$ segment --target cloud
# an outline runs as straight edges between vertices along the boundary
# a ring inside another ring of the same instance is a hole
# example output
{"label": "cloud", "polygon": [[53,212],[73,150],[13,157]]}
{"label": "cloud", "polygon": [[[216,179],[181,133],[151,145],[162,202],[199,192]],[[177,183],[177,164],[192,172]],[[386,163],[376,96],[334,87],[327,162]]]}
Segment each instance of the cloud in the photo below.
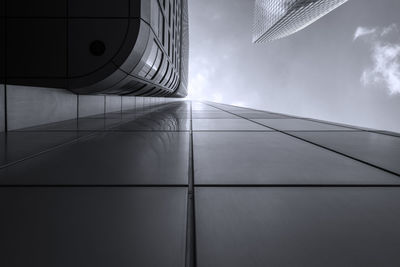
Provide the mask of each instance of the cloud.
{"label": "cloud", "polygon": [[353,40],[355,40],[359,38],[364,36],[373,34],[375,33],[377,29],[375,28],[358,27],[355,32],[354,35]]}
{"label": "cloud", "polygon": [[400,94],[400,45],[389,44],[385,45],[381,44],[376,44],[373,50],[372,57],[374,65],[371,69],[371,67],[364,70],[362,75],[361,80],[364,86],[371,84],[377,84],[384,83],[389,90],[390,94]]}
{"label": "cloud", "polygon": [[360,80],[364,86],[375,85],[384,85],[390,95],[400,94],[400,40],[398,36],[398,30],[397,25],[394,24],[387,27],[381,28],[374,28],[374,30],[364,31],[358,30],[364,27],[359,27],[356,31],[354,40],[363,36],[370,35],[372,36],[369,38],[362,38],[370,45],[371,53],[370,58],[371,56],[372,65],[364,69]]}
{"label": "cloud", "polygon": [[384,36],[389,34],[395,31],[398,31],[398,28],[396,24],[391,24],[393,25],[390,25],[386,27],[383,28],[381,32],[381,36]]}

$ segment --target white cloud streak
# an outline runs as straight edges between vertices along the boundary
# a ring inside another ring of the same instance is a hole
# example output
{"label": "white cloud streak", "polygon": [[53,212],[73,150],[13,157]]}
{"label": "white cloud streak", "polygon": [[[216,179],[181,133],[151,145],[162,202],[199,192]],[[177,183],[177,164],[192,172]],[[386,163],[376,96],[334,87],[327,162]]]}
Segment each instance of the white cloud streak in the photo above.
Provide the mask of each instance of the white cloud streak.
{"label": "white cloud streak", "polygon": [[367,35],[374,34],[376,32],[376,28],[370,28],[362,27],[358,27],[355,32],[354,35],[353,40],[355,40],[359,38]]}
{"label": "white cloud streak", "polygon": [[[400,40],[398,37],[398,30],[397,25],[394,24],[387,27],[381,28],[369,28],[358,27],[354,35],[354,40],[361,38],[371,46],[371,55],[372,65],[364,69],[360,80],[364,86],[377,85],[384,85],[390,95],[400,94]],[[395,41],[392,37],[395,36]],[[387,40],[391,38],[392,40]]]}
{"label": "white cloud streak", "polygon": [[384,36],[389,34],[395,31],[398,31],[398,28],[396,24],[391,24],[393,25],[390,25],[382,29],[381,34],[381,36]]}

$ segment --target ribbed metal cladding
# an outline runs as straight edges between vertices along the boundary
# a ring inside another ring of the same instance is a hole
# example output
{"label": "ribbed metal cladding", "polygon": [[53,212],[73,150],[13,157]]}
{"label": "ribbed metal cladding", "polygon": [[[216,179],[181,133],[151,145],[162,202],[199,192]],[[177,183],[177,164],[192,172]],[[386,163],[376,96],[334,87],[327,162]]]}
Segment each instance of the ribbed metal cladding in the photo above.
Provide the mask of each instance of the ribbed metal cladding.
{"label": "ribbed metal cladding", "polygon": [[253,34],[253,42],[257,43],[273,41],[293,34],[303,29],[327,14],[348,1],[349,0],[256,0],[255,4]]}
{"label": "ribbed metal cladding", "polygon": [[181,49],[180,53],[181,57],[180,70],[180,82],[179,86],[177,90],[174,94],[176,96],[186,96],[188,91],[187,86],[188,88],[188,78],[189,56],[189,27],[188,4],[188,0],[182,0],[182,6],[181,29]]}
{"label": "ribbed metal cladding", "polygon": [[[188,57],[189,53],[188,36],[188,5],[187,0],[172,0],[168,1],[156,0],[140,0],[142,6],[150,8],[150,13],[149,24],[144,23],[143,27],[150,27],[148,39],[146,48],[142,56],[141,60],[144,64],[139,63],[132,74],[134,80],[141,83],[135,87],[132,87],[130,92],[129,88],[123,92],[127,95],[156,96],[184,97],[187,95],[188,73]],[[149,1],[148,5],[145,1]]]}

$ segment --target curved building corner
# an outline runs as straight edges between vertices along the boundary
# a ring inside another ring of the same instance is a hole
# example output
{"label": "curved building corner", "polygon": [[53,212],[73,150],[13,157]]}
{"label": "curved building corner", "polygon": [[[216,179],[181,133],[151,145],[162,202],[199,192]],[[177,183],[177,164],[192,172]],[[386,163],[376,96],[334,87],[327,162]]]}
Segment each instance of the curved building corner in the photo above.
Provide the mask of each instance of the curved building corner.
{"label": "curved building corner", "polygon": [[53,7],[45,5],[46,0],[28,4],[33,8],[17,9],[11,0],[7,0],[5,25],[7,34],[5,76],[7,84],[66,89],[78,94],[108,94],[138,96],[164,96],[185,97],[187,93],[188,47],[187,0],[103,0],[101,6],[92,0],[88,1],[69,0],[66,6],[55,2]]}

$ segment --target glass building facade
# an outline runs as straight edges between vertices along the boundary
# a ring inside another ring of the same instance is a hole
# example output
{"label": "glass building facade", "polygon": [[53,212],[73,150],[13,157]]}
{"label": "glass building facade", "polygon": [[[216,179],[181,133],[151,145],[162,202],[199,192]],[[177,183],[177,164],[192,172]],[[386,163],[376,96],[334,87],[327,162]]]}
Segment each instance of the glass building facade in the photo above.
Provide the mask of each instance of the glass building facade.
{"label": "glass building facade", "polygon": [[358,127],[209,102],[174,101],[170,98],[162,98],[170,102],[148,102],[149,97],[137,97],[127,110],[22,129],[0,136],[0,266],[26,267],[93,266],[231,267],[298,266],[316,267],[327,266],[400,266],[400,211],[400,134],[363,129]]}
{"label": "glass building facade", "polygon": [[253,34],[253,42],[258,43],[271,41],[286,37],[303,29],[349,0],[256,0],[255,4]]}

